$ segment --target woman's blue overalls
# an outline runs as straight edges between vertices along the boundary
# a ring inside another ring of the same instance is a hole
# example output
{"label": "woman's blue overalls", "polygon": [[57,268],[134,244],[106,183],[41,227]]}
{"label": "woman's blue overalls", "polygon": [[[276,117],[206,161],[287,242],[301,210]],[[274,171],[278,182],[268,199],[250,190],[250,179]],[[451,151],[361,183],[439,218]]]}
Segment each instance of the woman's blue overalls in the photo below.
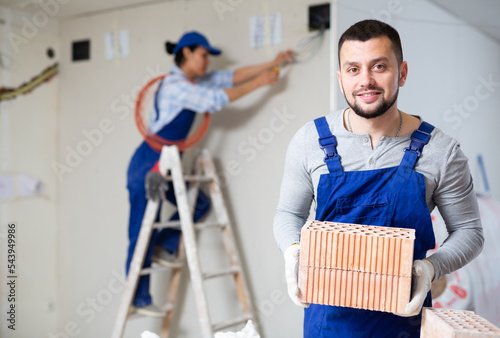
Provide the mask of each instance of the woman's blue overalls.
{"label": "woman's blue overalls", "polygon": [[[425,122],[412,134],[410,146],[404,149],[404,156],[399,166],[382,169],[346,172],[342,170],[341,159],[336,149],[337,143],[335,136],[331,134],[326,118],[322,117],[314,121],[319,135],[319,143],[326,155],[324,160],[330,173],[321,175],[317,190],[317,203],[316,220],[405,228],[412,228],[416,230],[416,238],[414,246],[414,259],[424,259],[427,251],[436,245],[429,211],[426,201],[424,176],[413,170],[424,146],[429,141],[433,126]],[[304,337],[314,338],[325,337],[419,337],[420,333],[421,315],[410,317],[401,317],[390,313],[334,306],[312,304],[305,310],[304,329]],[[430,291],[423,306],[431,306]]]}
{"label": "woman's blue overalls", "polygon": [[[128,272],[139,233],[147,203],[145,185],[145,177],[159,159],[160,154],[154,151],[144,140],[133,155],[127,171],[127,188],[129,192],[130,213],[129,222],[129,245],[126,266],[126,274]],[[173,140],[181,140],[186,138],[197,114],[191,110],[183,109],[173,121],[163,127],[157,134],[164,139]],[[158,231],[154,229],[152,235],[149,246],[144,261],[144,267],[151,267],[154,245],[160,246],[171,253],[176,251],[179,240],[180,231],[173,229],[165,229]],[[151,297],[149,293],[149,275],[140,277],[133,302],[134,306],[141,307],[145,306],[151,303]],[[200,190],[198,197],[194,217],[195,222],[203,216],[208,210],[210,206],[209,199]],[[169,182],[166,197],[169,202],[176,205],[176,201],[172,182]],[[178,213],[172,216],[171,220],[178,220]],[[155,98],[155,106],[158,107],[157,103],[158,93]]]}

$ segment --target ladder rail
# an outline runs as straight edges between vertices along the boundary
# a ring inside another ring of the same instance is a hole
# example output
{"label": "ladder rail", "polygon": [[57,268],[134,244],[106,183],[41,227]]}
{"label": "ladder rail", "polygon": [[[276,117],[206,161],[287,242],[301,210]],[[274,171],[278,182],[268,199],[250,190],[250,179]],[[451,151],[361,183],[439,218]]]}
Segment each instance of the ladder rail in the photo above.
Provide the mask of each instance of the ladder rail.
{"label": "ladder rail", "polygon": [[[162,338],[169,338],[171,327],[177,306],[177,302],[179,294],[179,290],[182,280],[183,266],[181,269],[173,269],[168,288],[167,297],[167,303],[172,305],[172,310],[168,311],[163,321],[160,336]],[[194,181],[194,184],[191,185],[188,191],[188,200],[191,215],[194,215],[194,211],[198,195],[200,181]],[[181,235],[179,240],[178,253],[178,259],[182,262],[186,261],[186,256],[183,236]],[[179,229],[181,224],[179,219]]]}
{"label": "ladder rail", "polygon": [[195,294],[201,329],[203,337],[212,338],[212,331],[209,316],[208,305],[204,290],[203,281],[201,278],[201,269],[199,261],[193,222],[187,198],[186,187],[183,176],[179,153],[176,146],[164,148],[169,155],[169,163],[162,164],[162,158],[160,158],[160,170],[170,164],[171,174],[173,182],[179,215],[181,222],[181,227],[185,245],[185,251],[190,272],[191,280]]}
{"label": "ladder rail", "polygon": [[[172,269],[172,274],[169,282],[167,294],[167,304],[171,304],[172,306],[171,310],[167,311],[166,315],[163,320],[161,332],[160,337],[164,338],[168,338],[170,334],[171,327],[177,305],[179,286],[181,285],[182,277],[184,266]],[[178,256],[179,260],[183,262],[185,260],[184,245],[183,240],[181,235],[179,242],[178,251]]]}
{"label": "ladder rail", "polygon": [[[214,164],[207,150],[201,151],[196,158],[193,175],[183,175],[180,155],[176,146],[164,146],[160,155],[159,164],[160,173],[165,177],[167,181],[172,181],[180,221],[156,222],[156,218],[161,201],[148,200],[146,209],[136,245],[120,306],[113,331],[112,338],[121,338],[124,332],[128,320],[135,316],[129,313],[140,276],[165,269],[161,268],[142,268],[153,229],[172,228],[181,230],[181,234],[178,249],[178,258],[180,262],[187,261],[190,276],[196,302],[202,338],[212,338],[215,332],[221,329],[239,324],[249,319],[253,320],[258,331],[258,325],[240,259],[236,239],[232,230]],[[237,295],[243,314],[237,318],[216,324],[211,324],[208,303],[204,287],[204,280],[229,274],[233,275]],[[214,227],[221,229],[222,239],[229,264],[228,268],[208,273],[201,270],[200,258],[197,246],[196,231]],[[185,263],[171,266],[172,271],[169,281],[160,338],[169,338],[177,304]],[[194,223],[193,219],[199,188],[202,183],[208,186],[210,198],[212,203],[212,210],[215,214],[216,221],[210,221]],[[188,189],[185,182],[191,182]]]}
{"label": "ladder rail", "polygon": [[214,177],[212,181],[208,183],[211,197],[217,219],[222,224],[227,225],[222,228],[223,236],[222,236],[225,249],[231,268],[239,269],[239,272],[234,273],[234,277],[237,295],[241,305],[244,314],[250,316],[255,325],[258,332],[260,332],[258,323],[249,292],[244,271],[236,244],[236,239],[233,233],[226,206],[223,199],[219,180],[216,174],[215,166],[208,152],[205,148],[197,159],[196,164],[197,171],[204,167],[205,175]]}
{"label": "ladder rail", "polygon": [[140,275],[141,270],[143,265],[150,239],[153,226],[159,207],[159,201],[149,200],[146,207],[145,215],[142,222],[141,227],[134,251],[133,257],[130,266],[126,285],[122,297],[112,336],[112,338],[121,338],[125,329],[126,322]]}

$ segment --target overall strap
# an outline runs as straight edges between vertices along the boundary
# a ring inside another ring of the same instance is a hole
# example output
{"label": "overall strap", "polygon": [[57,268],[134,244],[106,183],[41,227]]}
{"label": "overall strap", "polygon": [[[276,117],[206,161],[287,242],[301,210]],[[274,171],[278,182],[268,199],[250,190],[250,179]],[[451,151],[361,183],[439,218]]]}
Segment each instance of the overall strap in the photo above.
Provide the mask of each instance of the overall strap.
{"label": "overall strap", "polygon": [[152,121],[156,121],[159,117],[159,101],[158,103],[159,96],[159,92],[162,85],[166,77],[160,81],[160,82],[155,93],[154,104],[154,112],[155,116],[152,119]]}
{"label": "overall strap", "polygon": [[337,141],[335,136],[331,133],[326,117],[323,116],[314,120],[315,125],[319,136],[318,140],[320,148],[324,151],[325,155],[324,161],[327,165],[328,169],[330,173],[335,173],[339,174],[343,172],[340,161],[340,157],[337,152]]}
{"label": "overall strap", "polygon": [[[159,101],[158,103],[159,97],[159,92],[166,78],[175,73],[170,72],[169,73],[165,75],[165,76],[160,82],[157,87],[157,89],[155,93],[154,104],[154,111],[155,115],[152,119],[152,121],[156,121],[159,117],[159,111],[160,113],[159,106]],[[196,82],[183,76],[185,80],[186,80],[194,84]],[[177,80],[176,82],[183,81],[181,80]],[[169,82],[172,83],[174,82]]]}
{"label": "overall strap", "polygon": [[404,149],[405,153],[396,173],[395,178],[389,183],[394,193],[399,192],[405,185],[409,177],[414,173],[414,169],[424,147],[430,140],[431,133],[434,128],[435,127],[426,122],[422,122],[418,129],[413,132],[411,136],[411,142],[409,146]]}
{"label": "overall strap", "polygon": [[418,129],[413,132],[411,136],[411,141],[410,146],[404,149],[405,153],[400,166],[408,169],[413,170],[421,154],[424,147],[429,141],[431,136],[431,132],[434,130],[434,126],[426,122],[422,122]]}

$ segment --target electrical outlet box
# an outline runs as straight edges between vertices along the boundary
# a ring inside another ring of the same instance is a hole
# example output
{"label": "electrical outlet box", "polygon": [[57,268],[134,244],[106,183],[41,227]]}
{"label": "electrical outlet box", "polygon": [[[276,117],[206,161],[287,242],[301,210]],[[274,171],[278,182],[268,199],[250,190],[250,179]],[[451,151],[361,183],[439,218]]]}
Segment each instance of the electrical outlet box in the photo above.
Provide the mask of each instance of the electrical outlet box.
{"label": "electrical outlet box", "polygon": [[309,30],[320,30],[324,25],[324,29],[330,29],[330,3],[321,4],[309,6]]}

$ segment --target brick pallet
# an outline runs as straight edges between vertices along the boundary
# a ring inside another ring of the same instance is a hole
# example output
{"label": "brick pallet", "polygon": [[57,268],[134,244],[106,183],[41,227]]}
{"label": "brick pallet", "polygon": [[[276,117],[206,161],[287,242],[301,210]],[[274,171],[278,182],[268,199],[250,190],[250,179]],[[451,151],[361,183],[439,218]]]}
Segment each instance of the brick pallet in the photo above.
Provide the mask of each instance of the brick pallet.
{"label": "brick pallet", "polygon": [[302,229],[301,234],[299,273],[299,287],[301,294],[299,299],[303,302],[339,306],[398,313],[402,313],[410,299],[415,229],[409,229],[328,222],[308,221]]}

